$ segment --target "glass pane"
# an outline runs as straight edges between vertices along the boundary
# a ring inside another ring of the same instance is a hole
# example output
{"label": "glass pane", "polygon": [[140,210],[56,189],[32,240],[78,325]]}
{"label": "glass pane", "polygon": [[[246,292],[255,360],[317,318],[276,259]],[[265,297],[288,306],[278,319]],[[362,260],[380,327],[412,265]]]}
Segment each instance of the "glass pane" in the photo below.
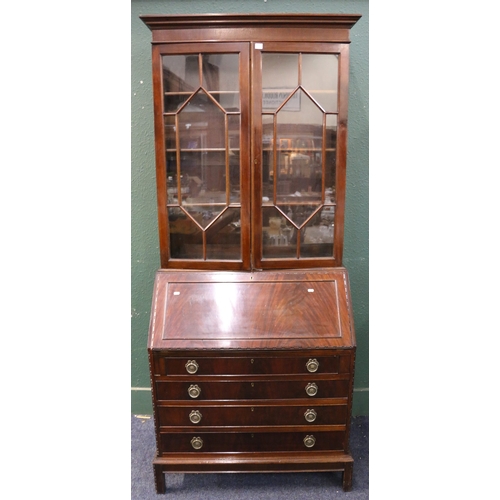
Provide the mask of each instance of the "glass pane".
{"label": "glass pane", "polygon": [[336,203],[336,194],[335,181],[336,167],[335,169],[336,161],[336,157],[335,153],[327,152],[325,159],[326,166],[325,187],[325,203]]}
{"label": "glass pane", "polygon": [[165,112],[169,112],[176,111],[187,99],[192,93],[200,87],[198,55],[195,55],[171,55],[162,57],[163,73],[164,107]]}
{"label": "glass pane", "polygon": [[263,100],[263,111],[274,111],[281,105],[287,96],[289,96],[298,85],[298,54],[262,53],[262,78]]}
{"label": "glass pane", "polygon": [[181,149],[181,172],[183,176],[196,177],[194,180],[197,185],[194,193],[190,196],[191,202],[200,203],[226,203],[226,159],[225,114],[212,100],[205,92],[199,91],[179,113],[179,133]]}
{"label": "glass pane", "polygon": [[241,259],[241,233],[240,208],[228,208],[207,230],[207,259]]}
{"label": "glass pane", "polygon": [[228,138],[229,156],[230,195],[230,203],[240,203],[240,193],[241,189],[240,182],[240,172],[241,168],[240,159],[240,115],[227,115],[229,134]]}
{"label": "glass pane", "polygon": [[239,113],[234,115],[227,115],[228,122],[229,138],[229,146],[230,154],[235,153],[239,153],[240,143],[240,117]]}
{"label": "glass pane", "polygon": [[169,208],[168,212],[169,216],[170,248],[170,253],[172,258],[194,258],[199,259],[203,258],[203,239],[202,232],[198,226],[179,208]]}
{"label": "glass pane", "polygon": [[326,206],[319,211],[304,227],[304,236],[300,246],[300,255],[302,258],[329,257],[333,257],[334,223],[334,206]]}
{"label": "glass pane", "polygon": [[325,112],[337,112],[338,69],[338,58],[336,54],[302,54],[302,85],[321,106]]}
{"label": "glass pane", "polygon": [[178,196],[176,180],[177,176],[177,166],[175,122],[175,116],[165,116],[164,120],[165,140],[166,154],[167,186],[167,203],[171,204],[173,203],[177,203],[177,198]]}
{"label": "glass pane", "polygon": [[199,151],[181,151],[181,177],[188,188],[189,199],[182,199],[188,203],[226,203],[226,190],[225,179],[226,175],[225,162],[225,152],[209,151],[205,152]]}
{"label": "glass pane", "polygon": [[205,229],[224,209],[224,206],[204,205],[189,205],[183,202],[183,207],[188,211],[190,216],[201,226]]}
{"label": "glass pane", "polygon": [[326,141],[325,146],[327,150],[336,148],[337,123],[337,115],[332,115],[326,114]]}
{"label": "glass pane", "polygon": [[203,76],[203,86],[220,104],[226,111],[240,111],[239,92],[239,54],[203,54],[202,58]]}
{"label": "glass pane", "polygon": [[292,203],[287,205],[280,207],[286,215],[289,220],[298,228],[301,228],[309,218],[318,208],[316,205],[310,205],[303,203]]}
{"label": "glass pane", "polygon": [[199,91],[190,99],[185,107],[178,113],[180,144],[181,149],[192,149],[225,148],[225,114],[209,96],[204,91]]}
{"label": "glass pane", "polygon": [[226,164],[225,152],[207,152],[203,157],[204,162],[203,166],[204,170],[204,178],[206,189],[205,196],[211,200],[216,200],[215,202],[226,202]]}
{"label": "glass pane", "polygon": [[274,152],[273,145],[274,147],[273,131],[274,115],[263,115],[262,118],[262,167],[263,202],[273,201],[274,169]]}
{"label": "glass pane", "polygon": [[275,207],[263,207],[262,212],[263,217],[262,222],[262,238],[263,258],[294,258],[297,254],[297,230]]}
{"label": "glass pane", "polygon": [[180,152],[181,176],[181,184],[183,188],[187,188],[184,190],[185,196],[181,199],[187,203],[200,203],[200,194],[203,188],[202,163],[202,153],[198,151],[184,151],[186,150]]}
{"label": "glass pane", "polygon": [[299,108],[290,100],[277,114],[278,129],[277,138],[278,157],[277,162],[277,204],[280,205],[295,201],[310,203],[315,201],[318,205],[321,201],[322,173],[321,156],[323,137],[322,133],[323,125],[323,113],[303,91],[299,90],[295,93],[299,96]]}
{"label": "glass pane", "polygon": [[[174,172],[167,176],[167,193],[168,197],[167,204],[179,204],[178,195],[179,197],[179,186],[177,174]],[[190,181],[189,176],[185,176],[181,175],[180,180],[181,200],[185,200],[189,196],[190,188]],[[169,170],[169,164],[167,164],[167,170]]]}
{"label": "glass pane", "polygon": [[326,144],[325,173],[325,203],[336,201],[335,194],[336,157],[337,126],[337,115],[326,115]]}
{"label": "glass pane", "polygon": [[165,142],[166,151],[176,151],[176,134],[175,119],[175,115],[168,115],[164,117]]}
{"label": "glass pane", "polygon": [[178,194],[177,181],[177,177],[175,173],[175,156],[171,162],[171,158],[167,158],[167,171],[170,173],[167,177],[167,204],[178,204]]}

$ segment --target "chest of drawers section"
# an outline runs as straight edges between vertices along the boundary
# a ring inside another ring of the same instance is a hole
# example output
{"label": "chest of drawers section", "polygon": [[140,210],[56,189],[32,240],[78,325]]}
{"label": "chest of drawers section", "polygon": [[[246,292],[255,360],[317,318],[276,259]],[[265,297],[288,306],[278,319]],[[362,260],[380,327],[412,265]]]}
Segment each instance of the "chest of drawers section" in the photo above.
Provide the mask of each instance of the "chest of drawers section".
{"label": "chest of drawers section", "polygon": [[[342,271],[330,271],[301,273],[234,274],[203,277],[198,273],[169,273],[163,284],[157,282],[154,311],[151,324],[149,354],[157,448],[154,464],[157,492],[165,492],[165,472],[255,472],[342,471],[344,490],[350,490],[353,460],[349,452],[349,439],[355,354],[355,346],[349,307],[348,281]],[[234,330],[228,333],[223,308],[218,301],[221,295],[229,296],[224,285],[229,280],[234,286],[229,312]]]}
{"label": "chest of drawers section", "polygon": [[[158,444],[157,459],[161,465],[169,464],[168,470],[191,472],[195,466],[204,470],[220,467],[224,462],[224,470],[245,471],[249,466],[256,467],[264,454],[268,461],[275,460],[270,470],[335,470],[335,460],[343,460],[348,463],[350,414],[354,350],[275,352],[260,351],[236,353],[221,350],[214,352],[151,352],[155,405],[155,418]],[[330,463],[316,463],[321,453],[323,461],[329,457]],[[158,481],[163,482],[162,471],[166,469],[160,465]],[[345,473],[345,463],[337,464]]]}

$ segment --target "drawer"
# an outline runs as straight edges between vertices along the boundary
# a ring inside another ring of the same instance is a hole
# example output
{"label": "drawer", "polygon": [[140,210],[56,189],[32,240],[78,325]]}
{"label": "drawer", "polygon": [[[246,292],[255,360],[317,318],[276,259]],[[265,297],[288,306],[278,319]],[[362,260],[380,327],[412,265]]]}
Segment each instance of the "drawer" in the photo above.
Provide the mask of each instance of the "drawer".
{"label": "drawer", "polygon": [[279,425],[305,425],[313,423],[317,425],[345,425],[347,421],[347,405],[320,405],[266,406],[219,406],[194,406],[156,407],[158,421],[160,426],[189,426],[193,427],[206,426],[256,426]]}
{"label": "drawer", "polygon": [[156,375],[182,375],[193,374],[205,376],[210,375],[241,375],[264,374],[276,375],[285,374],[302,374],[315,373],[334,374],[339,373],[339,357],[348,358],[344,356],[311,356],[281,357],[176,357],[169,357],[155,352],[154,361]]}
{"label": "drawer", "polygon": [[181,400],[220,400],[275,399],[320,398],[348,398],[349,380],[318,379],[316,376],[314,380],[256,380],[234,381],[230,380],[198,381],[194,380],[189,382],[171,381],[156,381],[156,397],[157,401]]}
{"label": "drawer", "polygon": [[326,431],[314,432],[280,432],[246,433],[233,432],[215,433],[200,432],[184,433],[160,433],[160,454],[179,452],[183,453],[188,452],[200,453],[221,452],[240,452],[305,451],[309,450],[314,451],[343,450],[345,431]]}

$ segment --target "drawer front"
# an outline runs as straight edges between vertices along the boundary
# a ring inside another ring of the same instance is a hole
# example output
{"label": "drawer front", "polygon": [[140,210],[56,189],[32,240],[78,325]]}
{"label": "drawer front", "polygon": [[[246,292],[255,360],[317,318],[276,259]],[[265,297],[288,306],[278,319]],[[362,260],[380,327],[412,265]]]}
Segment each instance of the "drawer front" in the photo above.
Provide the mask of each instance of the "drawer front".
{"label": "drawer front", "polygon": [[282,357],[198,357],[194,356],[185,358],[164,356],[160,354],[155,354],[155,375],[162,375],[237,375],[268,374],[272,375],[289,374],[302,374],[315,373],[334,374],[339,373],[339,357],[346,358],[346,356],[314,356]]}
{"label": "drawer front", "polygon": [[255,426],[278,425],[305,425],[313,423],[317,425],[341,425],[347,423],[347,405],[316,405],[312,404],[303,406],[198,406],[194,406],[170,407],[157,407],[157,417],[160,426],[191,426],[195,428],[202,426]]}
{"label": "drawer front", "polygon": [[[197,381],[193,378],[191,382],[156,381],[156,397],[158,401],[181,400],[191,400],[195,401],[212,400],[276,399],[287,399],[308,398],[312,400],[316,398],[348,398],[349,380],[343,380],[318,379],[312,380],[280,380],[266,381],[262,380],[246,381],[232,381],[228,380],[216,381]],[[198,395],[192,397],[189,393]]]}
{"label": "drawer front", "polygon": [[241,433],[232,432],[218,433],[199,433],[195,432],[187,433],[160,433],[160,454],[178,452],[208,453],[213,452],[251,452],[308,451],[343,450],[345,433],[341,431],[335,431],[315,432],[291,432]]}

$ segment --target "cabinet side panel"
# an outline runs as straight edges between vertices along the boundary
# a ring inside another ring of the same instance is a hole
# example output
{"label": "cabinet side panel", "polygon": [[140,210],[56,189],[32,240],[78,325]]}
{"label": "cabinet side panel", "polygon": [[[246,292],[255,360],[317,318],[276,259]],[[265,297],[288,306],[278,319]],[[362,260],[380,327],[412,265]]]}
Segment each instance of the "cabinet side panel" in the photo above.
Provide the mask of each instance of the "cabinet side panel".
{"label": "cabinet side panel", "polygon": [[341,266],[342,264],[344,237],[345,199],[346,181],[347,143],[347,124],[348,102],[349,64],[349,45],[342,45],[339,60],[339,98],[338,105],[339,111],[338,118],[336,172],[337,200],[337,208],[335,216],[335,221],[334,250],[336,265]]}

